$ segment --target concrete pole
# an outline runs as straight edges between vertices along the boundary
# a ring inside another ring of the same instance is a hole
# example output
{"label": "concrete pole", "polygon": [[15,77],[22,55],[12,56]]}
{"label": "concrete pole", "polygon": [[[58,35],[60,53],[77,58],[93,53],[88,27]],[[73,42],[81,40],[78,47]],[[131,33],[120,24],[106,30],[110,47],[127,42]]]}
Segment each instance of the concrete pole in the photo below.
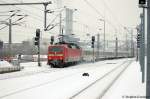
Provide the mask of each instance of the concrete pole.
{"label": "concrete pole", "polygon": [[128,38],[127,40],[128,36],[126,31],[126,50],[129,58],[129,53],[128,48],[129,50],[128,46],[129,48],[128,43]]}
{"label": "concrete pole", "polygon": [[147,78],[146,83],[146,93],[147,99],[150,99],[150,0],[147,0],[147,6],[148,4],[147,13],[147,75],[146,78],[147,76],[146,80]]}
{"label": "concrete pole", "polygon": [[93,64],[95,61],[95,53],[94,49],[95,45],[94,44],[93,51]]}
{"label": "concrete pole", "polygon": [[45,3],[44,4],[44,29],[46,32],[47,24],[47,5],[49,4]]}
{"label": "concrete pole", "polygon": [[134,48],[133,45],[134,47],[133,40],[133,30],[131,30],[131,57],[134,57]]}
{"label": "concrete pole", "polygon": [[98,32],[97,37],[97,60],[99,60],[100,56],[99,57],[100,52],[99,54],[100,46],[99,48],[100,44],[100,34]]}
{"label": "concrete pole", "polygon": [[61,18],[62,20],[62,16],[61,11],[59,17],[60,17],[59,22],[60,20],[59,25],[59,34],[63,36],[62,33],[62,23]]}
{"label": "concrete pole", "polygon": [[9,20],[9,57],[11,57],[12,47],[12,22],[10,18]]}
{"label": "concrete pole", "polygon": [[118,55],[118,38],[116,36],[115,47],[115,57],[119,56]]}
{"label": "concrete pole", "polygon": [[39,43],[38,46],[38,66],[40,67],[41,66],[40,59],[40,37],[38,43]]}
{"label": "concrete pole", "polygon": [[142,57],[143,59],[142,63],[143,67],[143,73],[142,82],[145,82],[145,8],[143,8],[143,32],[142,39],[143,37],[142,42],[143,43],[142,46],[143,52],[142,50],[143,54],[142,56],[144,57]]}
{"label": "concrete pole", "polygon": [[105,37],[105,19],[104,22],[104,53],[106,48],[105,47],[105,40],[106,42]]}

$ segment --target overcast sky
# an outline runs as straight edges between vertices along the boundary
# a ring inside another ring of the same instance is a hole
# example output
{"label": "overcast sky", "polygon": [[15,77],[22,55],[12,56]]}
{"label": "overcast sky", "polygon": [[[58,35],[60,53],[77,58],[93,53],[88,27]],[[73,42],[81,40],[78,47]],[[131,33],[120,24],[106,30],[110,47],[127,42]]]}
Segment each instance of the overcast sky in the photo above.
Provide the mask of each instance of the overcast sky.
{"label": "overcast sky", "polygon": [[[74,24],[74,34],[83,38],[88,33],[92,35],[94,35],[98,33],[101,35],[103,35],[103,21],[99,21],[99,19],[104,19],[105,17],[106,23],[106,39],[114,39],[116,34],[117,34],[118,38],[121,39],[125,36],[125,31],[123,29],[124,26],[133,28],[140,23],[139,14],[140,14],[140,10],[138,7],[138,0],[62,0],[62,6],[66,6],[69,8],[78,10],[74,12],[74,18],[73,16]],[[12,38],[13,42],[20,42],[24,40],[31,39],[35,36],[35,29],[37,28],[41,28],[39,29],[43,30],[43,23],[44,19],[43,14],[43,5],[34,6],[0,6],[0,15],[11,15],[12,13],[6,11],[21,9],[20,10],[22,11],[17,14],[19,14],[26,15],[24,14],[30,15],[20,21],[22,23],[21,26],[14,25],[12,28],[12,32],[13,36]],[[56,11],[54,13],[50,14],[48,14],[48,19],[47,23],[49,24],[58,14],[58,12],[62,9],[57,9],[57,2],[56,0],[52,0],[52,4],[48,5],[48,9]],[[33,2],[50,1],[48,0],[6,0],[0,0],[0,3],[4,3],[25,2]],[[47,32],[42,31],[42,37],[45,38],[50,38],[51,35],[58,35],[58,28],[60,27],[56,27],[52,30]],[[0,30],[0,40],[3,40],[4,42],[8,42],[8,36],[9,30],[7,26],[5,29]],[[8,16],[0,16],[0,21],[2,21],[8,18]],[[13,22],[19,18],[21,18],[15,15],[12,19]],[[6,25],[4,24],[0,24],[0,28],[4,27]],[[57,20],[53,23],[55,24],[59,21]],[[101,28],[102,30],[98,30]],[[101,37],[103,40],[102,36]]]}

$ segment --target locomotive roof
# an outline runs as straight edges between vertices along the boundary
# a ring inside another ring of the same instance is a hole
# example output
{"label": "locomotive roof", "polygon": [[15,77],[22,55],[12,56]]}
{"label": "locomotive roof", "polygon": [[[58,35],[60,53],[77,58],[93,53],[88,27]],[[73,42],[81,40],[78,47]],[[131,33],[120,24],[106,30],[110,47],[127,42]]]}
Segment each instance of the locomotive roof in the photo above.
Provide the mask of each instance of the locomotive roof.
{"label": "locomotive roof", "polygon": [[66,45],[67,47],[72,48],[71,46],[76,46],[76,48],[80,49],[82,48],[78,45],[74,43],[70,43],[62,42],[58,42],[60,43],[56,43],[53,45],[51,46],[62,46]]}

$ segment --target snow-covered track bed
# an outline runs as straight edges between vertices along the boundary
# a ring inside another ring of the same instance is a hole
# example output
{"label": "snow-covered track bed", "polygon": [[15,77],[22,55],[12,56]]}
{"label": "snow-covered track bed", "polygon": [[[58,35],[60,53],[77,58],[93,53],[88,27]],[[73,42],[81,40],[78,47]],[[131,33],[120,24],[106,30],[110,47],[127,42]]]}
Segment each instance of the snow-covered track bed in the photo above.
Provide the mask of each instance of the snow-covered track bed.
{"label": "snow-covered track bed", "polygon": [[[71,97],[68,98],[71,99],[101,99],[104,95],[115,82],[127,68],[131,63],[133,61],[126,61],[124,62],[120,65],[114,68],[107,73],[102,76],[87,86],[71,96]],[[95,93],[92,93],[93,92]]]}
{"label": "snow-covered track bed", "polygon": [[[78,96],[83,95],[80,93],[84,93],[89,89],[100,81],[99,79],[103,80],[104,79],[108,77],[102,77],[112,71],[116,72],[116,70],[121,70],[118,68],[125,68],[124,64],[127,64],[129,60],[124,59],[122,60],[110,61],[93,63],[89,64],[82,64],[81,66],[77,67],[76,66],[65,68],[60,68],[62,69],[56,68],[50,68],[50,70],[44,70],[39,73],[34,74],[34,75],[18,77],[11,79],[6,79],[0,80],[1,85],[0,86],[1,93],[0,94],[0,98],[9,99],[14,99],[18,98],[25,99],[35,99],[33,98],[40,99],[61,99],[78,98]],[[83,73],[89,73],[89,76],[82,76]],[[83,99],[85,98],[81,98],[79,99]]]}

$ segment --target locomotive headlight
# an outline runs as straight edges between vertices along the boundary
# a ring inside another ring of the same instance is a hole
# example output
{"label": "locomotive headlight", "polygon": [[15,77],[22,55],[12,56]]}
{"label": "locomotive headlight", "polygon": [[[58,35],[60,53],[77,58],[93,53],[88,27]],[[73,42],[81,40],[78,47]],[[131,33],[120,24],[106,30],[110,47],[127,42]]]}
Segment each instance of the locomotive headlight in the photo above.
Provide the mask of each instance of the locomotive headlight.
{"label": "locomotive headlight", "polygon": [[56,56],[63,56],[63,54],[56,54]]}
{"label": "locomotive headlight", "polygon": [[47,56],[54,56],[54,54],[50,54]]}
{"label": "locomotive headlight", "polygon": [[48,57],[48,59],[51,59],[51,57]]}

